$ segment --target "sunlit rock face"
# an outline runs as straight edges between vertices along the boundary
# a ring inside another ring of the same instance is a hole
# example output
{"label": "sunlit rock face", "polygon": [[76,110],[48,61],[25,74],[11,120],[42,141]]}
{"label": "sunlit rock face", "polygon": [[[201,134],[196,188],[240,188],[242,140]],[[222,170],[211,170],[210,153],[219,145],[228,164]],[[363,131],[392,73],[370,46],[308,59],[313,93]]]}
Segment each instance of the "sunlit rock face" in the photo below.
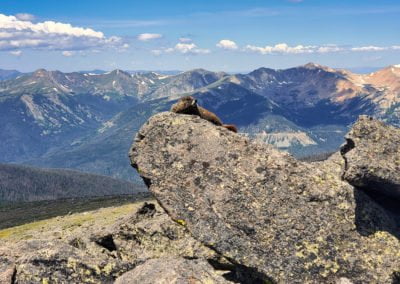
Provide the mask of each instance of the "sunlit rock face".
{"label": "sunlit rock face", "polygon": [[[129,153],[132,165],[143,178],[150,190],[173,219],[187,227],[193,237],[233,262],[254,270],[265,280],[290,283],[301,282],[333,282],[338,281],[391,283],[400,269],[400,233],[396,215],[362,188],[354,187],[342,178],[348,168],[345,159],[338,153],[326,161],[312,164],[301,162],[269,145],[255,141],[212,124],[196,116],[161,113],[149,119],[138,133]],[[370,124],[369,119],[359,123]]]}

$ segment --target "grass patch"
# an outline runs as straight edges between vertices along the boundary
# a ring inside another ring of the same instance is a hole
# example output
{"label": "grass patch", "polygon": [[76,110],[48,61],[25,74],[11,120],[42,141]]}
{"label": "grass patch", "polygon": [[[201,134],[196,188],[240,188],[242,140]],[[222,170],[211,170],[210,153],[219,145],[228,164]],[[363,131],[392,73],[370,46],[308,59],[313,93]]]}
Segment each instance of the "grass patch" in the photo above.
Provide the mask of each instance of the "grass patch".
{"label": "grass patch", "polygon": [[150,198],[143,199],[133,201],[127,204],[111,207],[103,208],[92,211],[88,211],[50,218],[51,219],[42,220],[29,223],[0,230],[0,240],[5,241],[16,241],[37,238],[46,238],[50,239],[56,237],[62,237],[65,235],[72,234],[75,229],[83,230],[92,226],[101,227],[113,224],[118,219],[124,217],[128,214],[137,210],[144,200],[149,200]]}
{"label": "grass patch", "polygon": [[133,195],[111,196],[105,197],[87,198],[55,200],[31,202],[16,203],[12,203],[0,205],[0,230],[25,224],[34,222],[39,223],[38,221],[60,216],[70,215],[76,213],[91,211],[96,209],[123,205],[136,202],[141,200],[145,200],[150,197],[149,193],[140,193]]}

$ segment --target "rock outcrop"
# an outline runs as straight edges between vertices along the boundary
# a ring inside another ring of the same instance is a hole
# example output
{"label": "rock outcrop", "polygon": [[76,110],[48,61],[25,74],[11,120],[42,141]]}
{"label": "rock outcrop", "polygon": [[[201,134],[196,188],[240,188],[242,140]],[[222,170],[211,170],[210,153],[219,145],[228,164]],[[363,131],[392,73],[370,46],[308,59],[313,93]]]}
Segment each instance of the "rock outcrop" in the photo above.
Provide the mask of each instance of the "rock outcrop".
{"label": "rock outcrop", "polygon": [[366,116],[361,116],[346,136],[347,143],[342,148],[342,153],[346,161],[346,169],[344,173],[344,179],[354,186],[373,192],[393,198],[397,199],[400,206],[400,130],[392,126],[385,125],[381,122]]}
{"label": "rock outcrop", "polygon": [[[373,179],[375,188],[380,190],[382,183],[372,175],[365,175],[360,179],[353,179],[350,171],[356,172],[363,168],[361,156],[373,153],[378,159],[371,156],[379,170],[381,155],[398,153],[399,145],[393,137],[381,141],[376,133],[385,133],[380,123],[362,118],[349,135],[354,142],[356,148],[342,150],[345,159],[338,153],[326,161],[311,164],[298,161],[289,155],[278,151],[271,146],[251,140],[194,116],[169,113],[161,113],[152,117],[140,130],[130,151],[131,162],[161,205],[173,220],[185,226],[193,237],[237,266],[245,268],[264,281],[291,283],[319,283],[323,282],[360,283],[370,282],[389,283],[397,281],[400,270],[400,229],[394,214],[370,195],[364,187],[364,179]],[[396,186],[399,175],[398,166],[383,165],[385,180],[382,192],[396,194]],[[370,129],[367,142],[363,142],[363,134],[356,129]],[[395,135],[399,135],[400,129],[390,129]],[[396,163],[396,157],[388,163]],[[358,146],[366,148],[358,150]]]}

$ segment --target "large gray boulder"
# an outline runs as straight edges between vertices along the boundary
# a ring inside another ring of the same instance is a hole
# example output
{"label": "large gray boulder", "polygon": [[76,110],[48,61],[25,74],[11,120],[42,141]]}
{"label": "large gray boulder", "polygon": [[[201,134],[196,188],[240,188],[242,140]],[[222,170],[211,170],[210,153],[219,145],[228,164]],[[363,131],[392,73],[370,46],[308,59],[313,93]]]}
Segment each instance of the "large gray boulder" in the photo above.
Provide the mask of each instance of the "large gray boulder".
{"label": "large gray boulder", "polygon": [[343,177],[351,184],[367,191],[369,191],[397,199],[400,207],[400,129],[390,126],[366,116],[360,116],[359,120],[354,124],[351,130],[345,137],[347,142],[342,148],[342,153],[346,161],[346,169]]}
{"label": "large gray boulder", "polygon": [[140,130],[130,151],[131,163],[137,170],[161,205],[174,220],[185,226],[195,238],[236,264],[252,270],[265,280],[289,283],[318,283],[322,282],[363,283],[367,282],[388,283],[394,281],[400,270],[400,254],[399,229],[394,216],[361,189],[352,186],[341,178],[345,167],[345,160],[337,153],[329,161],[312,164],[300,162],[287,154],[280,152],[271,146],[256,142],[210,123],[195,116],[174,114],[166,112],[153,116]]}

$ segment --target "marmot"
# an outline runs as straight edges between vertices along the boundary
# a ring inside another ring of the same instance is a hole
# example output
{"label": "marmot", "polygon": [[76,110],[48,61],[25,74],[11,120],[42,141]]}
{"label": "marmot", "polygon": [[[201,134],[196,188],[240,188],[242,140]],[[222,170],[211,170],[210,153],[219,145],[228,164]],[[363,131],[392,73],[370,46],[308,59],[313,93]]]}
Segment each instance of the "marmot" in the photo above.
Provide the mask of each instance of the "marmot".
{"label": "marmot", "polygon": [[171,111],[177,113],[193,115],[197,115],[202,118],[218,126],[220,126],[224,127],[233,132],[237,133],[237,129],[235,125],[231,125],[223,124],[221,120],[222,119],[219,119],[217,115],[197,105],[197,100],[190,96],[186,96],[182,98],[179,101],[171,107]]}

